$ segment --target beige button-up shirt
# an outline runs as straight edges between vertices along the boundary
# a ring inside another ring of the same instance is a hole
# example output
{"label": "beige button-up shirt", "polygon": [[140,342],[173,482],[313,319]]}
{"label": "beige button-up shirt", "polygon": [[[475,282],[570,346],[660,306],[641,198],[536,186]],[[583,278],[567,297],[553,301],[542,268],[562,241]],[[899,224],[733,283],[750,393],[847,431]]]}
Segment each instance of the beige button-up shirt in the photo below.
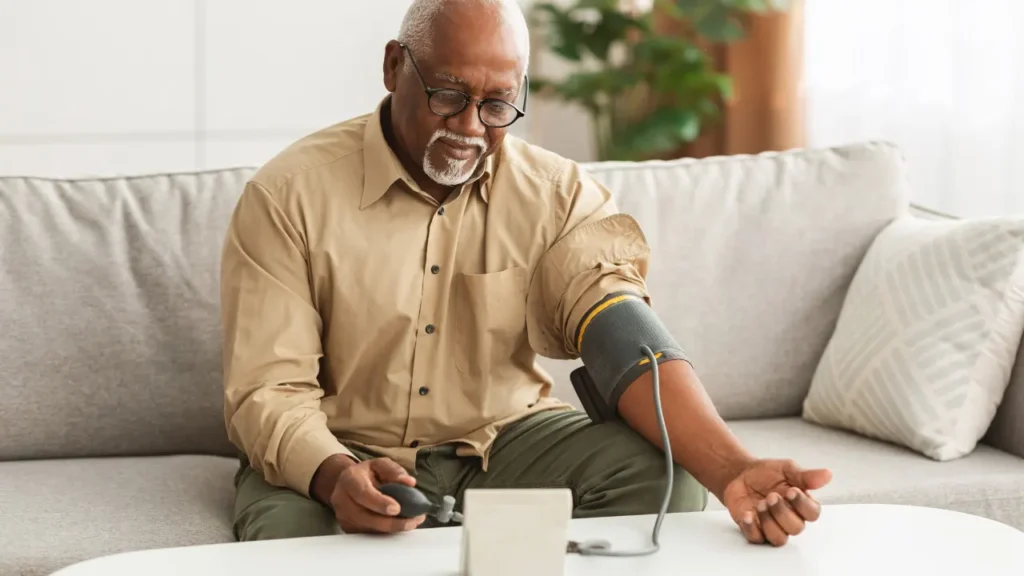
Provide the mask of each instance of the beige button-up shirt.
{"label": "beige button-up shirt", "polygon": [[441,204],[419,188],[387,144],[380,124],[387,98],[374,113],[329,127],[299,140],[261,168],[246,185],[231,220],[223,249],[221,294],[224,337],[225,419],[230,439],[270,483],[307,495],[312,475],[326,458],[357,446],[386,455],[413,472],[418,448],[453,442],[461,455],[478,456],[485,470],[490,447],[501,427],[532,412],[571,407],[550,396],[551,378],[534,364],[537,354],[564,359],[579,357],[574,338],[582,316],[608,293],[629,290],[649,299],[644,282],[649,249],[635,220],[617,212],[608,191],[586,175],[577,164],[509,136],[468,182]]}

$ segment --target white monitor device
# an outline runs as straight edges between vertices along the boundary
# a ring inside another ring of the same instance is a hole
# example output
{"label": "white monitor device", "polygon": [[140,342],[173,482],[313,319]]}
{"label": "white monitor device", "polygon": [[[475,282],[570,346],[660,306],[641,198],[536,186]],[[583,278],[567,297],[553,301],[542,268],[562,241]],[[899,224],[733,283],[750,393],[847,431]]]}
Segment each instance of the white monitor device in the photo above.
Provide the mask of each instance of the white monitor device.
{"label": "white monitor device", "polygon": [[463,507],[462,556],[462,576],[563,576],[565,572],[566,549],[573,504],[571,491],[567,489],[474,489],[465,491]]}

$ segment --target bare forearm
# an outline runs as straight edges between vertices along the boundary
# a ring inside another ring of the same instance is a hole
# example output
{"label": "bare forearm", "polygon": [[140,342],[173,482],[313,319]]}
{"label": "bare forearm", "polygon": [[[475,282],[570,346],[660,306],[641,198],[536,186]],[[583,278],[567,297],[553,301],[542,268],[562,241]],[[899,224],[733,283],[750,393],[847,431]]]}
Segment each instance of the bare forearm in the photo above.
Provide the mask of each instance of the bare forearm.
{"label": "bare forearm", "polygon": [[[720,500],[726,486],[738,473],[756,459],[740,443],[718,414],[689,363],[679,360],[663,362],[659,367],[659,380],[663,411],[672,452],[673,459]],[[655,410],[653,391],[653,377],[650,370],[635,381],[622,396],[618,406],[622,419],[657,447],[664,448]]]}

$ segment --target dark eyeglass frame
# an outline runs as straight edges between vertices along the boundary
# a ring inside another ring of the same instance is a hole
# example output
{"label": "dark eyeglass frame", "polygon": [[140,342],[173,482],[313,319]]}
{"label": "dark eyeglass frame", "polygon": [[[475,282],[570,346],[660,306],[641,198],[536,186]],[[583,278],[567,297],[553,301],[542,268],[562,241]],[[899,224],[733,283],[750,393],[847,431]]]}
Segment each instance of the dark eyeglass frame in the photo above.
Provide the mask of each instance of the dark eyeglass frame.
{"label": "dark eyeglass frame", "polygon": [[[459,90],[450,88],[431,88],[426,82],[408,46],[399,42],[399,46],[405,50],[409,57],[415,72],[427,96],[428,108],[436,115],[446,118],[455,116],[463,112],[470,102],[476,101],[477,115],[483,125],[493,128],[506,128],[525,116],[526,112],[529,89],[529,76],[524,76],[523,94],[524,98],[522,110],[511,102],[496,98],[476,99]],[[482,106],[488,103],[498,103],[512,108],[516,112],[516,116],[506,124],[498,125],[489,123],[482,117]],[[455,112],[444,114],[436,112],[430,104],[434,95],[442,92],[458,94],[463,98],[463,105]]]}

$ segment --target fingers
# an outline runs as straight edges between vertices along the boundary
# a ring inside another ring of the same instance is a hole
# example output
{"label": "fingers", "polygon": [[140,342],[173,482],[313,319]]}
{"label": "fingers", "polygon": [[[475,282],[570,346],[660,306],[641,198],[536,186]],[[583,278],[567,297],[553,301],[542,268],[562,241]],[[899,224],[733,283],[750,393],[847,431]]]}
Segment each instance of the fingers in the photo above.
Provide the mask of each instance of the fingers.
{"label": "fingers", "polygon": [[741,531],[746,539],[753,544],[763,544],[765,540],[754,512],[746,511],[740,521],[740,525]]}
{"label": "fingers", "polygon": [[412,486],[416,481],[400,466],[391,460],[380,458],[362,462],[345,470],[339,478],[331,499],[331,506],[342,530],[347,533],[392,533],[413,530],[425,521],[426,515],[411,518],[400,518],[396,516],[401,510],[399,503],[379,490],[379,486],[386,483],[399,482]]}
{"label": "fingers", "polygon": [[[762,500],[757,507],[757,515],[761,530],[767,542],[775,546],[783,546],[788,540],[788,535],[783,529],[773,515],[769,508],[767,500]],[[774,492],[771,496],[777,496]]]}
{"label": "fingers", "polygon": [[382,483],[402,483],[411,486],[415,486],[415,478],[408,473],[404,467],[390,459],[381,457],[369,461],[371,469],[377,478]]}
{"label": "fingers", "polygon": [[802,470],[800,473],[800,480],[803,482],[797,486],[802,486],[804,490],[817,490],[825,486],[831,481],[832,477],[831,471],[827,469],[814,469],[810,470]]}
{"label": "fingers", "polygon": [[345,491],[349,498],[356,504],[379,515],[393,516],[399,513],[401,509],[397,501],[390,497],[380,492],[369,476],[360,476],[352,478]]}
{"label": "fingers", "polygon": [[379,491],[377,487],[371,480],[369,475],[354,477],[340,497],[340,501],[336,506],[336,515],[343,530],[350,533],[359,532],[392,533],[416,529],[426,519],[425,515],[412,518],[401,518],[394,516],[400,512],[400,505],[395,500]]}
{"label": "fingers", "polygon": [[394,533],[413,530],[419,526],[424,521],[426,517],[421,515],[417,517],[408,519],[370,514],[361,517],[357,517],[353,520],[359,524],[362,532],[383,533]]}
{"label": "fingers", "polygon": [[812,522],[816,521],[820,518],[821,510],[821,504],[811,496],[800,490],[792,488],[787,493],[787,499],[791,508],[793,509],[795,513],[808,522]]}
{"label": "fingers", "polygon": [[413,530],[425,521],[426,517],[425,514],[414,518],[376,517],[370,519],[370,529],[382,533],[394,533]]}
{"label": "fingers", "polygon": [[412,530],[416,529],[425,519],[423,515],[413,518],[406,519],[393,516],[379,514],[360,505],[354,501],[339,503],[336,514],[339,524],[345,533],[394,533]]}
{"label": "fingers", "polygon": [[832,478],[832,474],[830,470],[825,468],[804,470],[791,460],[787,460],[783,462],[783,474],[790,485],[807,490],[817,490],[828,484]]}
{"label": "fingers", "polygon": [[777,493],[771,493],[766,500],[767,507],[773,518],[779,526],[787,535],[792,536],[798,535],[804,530],[805,524],[805,520],[795,512],[786,499]]}
{"label": "fingers", "polygon": [[775,546],[781,546],[787,543],[790,536],[796,536],[804,531],[807,522],[814,522],[820,517],[821,505],[812,497],[799,489],[789,488],[784,497],[777,493],[772,493],[758,504],[755,514],[748,511],[740,520],[740,528],[747,540],[756,544],[767,542]]}

